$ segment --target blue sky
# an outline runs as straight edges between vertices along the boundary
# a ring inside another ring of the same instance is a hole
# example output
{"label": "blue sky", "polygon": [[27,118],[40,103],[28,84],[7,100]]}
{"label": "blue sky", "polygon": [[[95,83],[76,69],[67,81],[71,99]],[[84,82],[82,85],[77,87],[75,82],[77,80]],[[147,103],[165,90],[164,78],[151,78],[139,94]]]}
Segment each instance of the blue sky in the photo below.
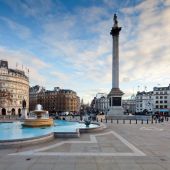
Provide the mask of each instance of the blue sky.
{"label": "blue sky", "polygon": [[113,0],[20,0],[0,0],[0,58],[8,60],[10,67],[15,68],[18,62],[18,69],[22,69],[22,64],[25,68],[29,68],[30,85],[34,85],[38,84],[46,87],[46,89],[51,89],[58,86],[65,89],[71,89],[77,92],[77,94],[87,102],[91,100],[98,92],[108,93],[111,88],[111,80],[112,38],[110,35],[110,31],[113,24],[113,14],[116,12],[118,16],[119,24],[122,28],[120,35],[120,87],[125,93],[124,98],[128,98],[138,90],[144,90],[145,85],[148,90],[152,90],[152,87],[157,85],[166,86],[170,83],[170,4],[170,0]]}

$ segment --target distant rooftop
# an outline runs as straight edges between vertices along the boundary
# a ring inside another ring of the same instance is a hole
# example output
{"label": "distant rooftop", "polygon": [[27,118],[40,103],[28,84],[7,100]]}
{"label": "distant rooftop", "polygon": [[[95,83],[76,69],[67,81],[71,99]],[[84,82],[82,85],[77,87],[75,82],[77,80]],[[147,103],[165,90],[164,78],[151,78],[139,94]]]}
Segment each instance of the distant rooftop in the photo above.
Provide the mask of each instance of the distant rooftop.
{"label": "distant rooftop", "polygon": [[170,83],[169,86],[165,87],[155,87],[153,88],[155,92],[156,91],[163,91],[170,90]]}
{"label": "distant rooftop", "polygon": [[153,93],[153,91],[149,91],[149,92],[144,91],[140,92],[138,90],[137,95],[152,95]]}
{"label": "distant rooftop", "polygon": [[54,90],[46,90],[44,87],[37,85],[36,86],[30,87],[30,92],[41,93],[39,92],[51,93],[55,93],[53,92],[58,93],[75,93],[76,95],[76,92],[72,90],[68,89],[61,89],[58,87],[54,87]]}

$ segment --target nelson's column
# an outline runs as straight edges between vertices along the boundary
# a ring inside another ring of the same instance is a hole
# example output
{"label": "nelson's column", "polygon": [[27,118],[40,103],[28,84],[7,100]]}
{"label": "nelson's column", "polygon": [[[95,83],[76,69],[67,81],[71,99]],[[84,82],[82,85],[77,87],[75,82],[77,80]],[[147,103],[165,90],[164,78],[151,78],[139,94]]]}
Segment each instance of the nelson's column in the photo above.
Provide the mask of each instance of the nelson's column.
{"label": "nelson's column", "polygon": [[109,110],[107,114],[107,117],[110,118],[113,116],[119,116],[123,115],[124,109],[123,111],[122,104],[122,95],[124,94],[119,88],[119,32],[121,31],[121,27],[118,27],[118,23],[116,14],[114,14],[114,19],[113,17],[114,24],[110,33],[111,34],[113,39],[112,56],[112,88],[109,94],[108,93],[109,103]]}

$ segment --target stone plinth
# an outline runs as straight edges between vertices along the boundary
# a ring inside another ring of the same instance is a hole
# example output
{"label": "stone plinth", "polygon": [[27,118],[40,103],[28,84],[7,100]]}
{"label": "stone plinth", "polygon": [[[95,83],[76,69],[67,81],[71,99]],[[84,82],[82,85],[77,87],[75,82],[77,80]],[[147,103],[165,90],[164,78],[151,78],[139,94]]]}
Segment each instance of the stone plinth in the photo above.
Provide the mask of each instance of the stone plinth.
{"label": "stone plinth", "polygon": [[124,110],[122,106],[112,106],[111,108],[110,106],[108,113],[107,111],[107,116],[105,117],[109,118],[112,118],[114,116],[120,116],[124,115]]}
{"label": "stone plinth", "polygon": [[21,118],[23,119],[27,119],[28,115],[27,117],[27,109],[26,108],[22,108],[21,113]]}
{"label": "stone plinth", "polygon": [[109,111],[107,113],[107,118],[111,118],[113,116],[119,116],[124,115],[124,110],[122,106],[122,99],[121,99],[123,94],[125,94],[118,88],[112,88],[109,94],[108,93],[109,103]]}

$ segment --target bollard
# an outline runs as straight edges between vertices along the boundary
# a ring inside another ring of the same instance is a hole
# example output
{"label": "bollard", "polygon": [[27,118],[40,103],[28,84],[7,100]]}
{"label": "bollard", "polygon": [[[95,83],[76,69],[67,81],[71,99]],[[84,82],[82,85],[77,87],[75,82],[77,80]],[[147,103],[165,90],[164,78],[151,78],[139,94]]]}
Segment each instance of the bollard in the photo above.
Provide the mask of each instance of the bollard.
{"label": "bollard", "polygon": [[105,119],[106,121],[107,124],[107,118]]}
{"label": "bollard", "polygon": [[131,118],[130,120],[130,125],[131,123]]}
{"label": "bollard", "polygon": [[148,123],[148,118],[147,120],[147,125]]}
{"label": "bollard", "polygon": [[125,120],[123,118],[123,124],[125,124]]}
{"label": "bollard", "polygon": [[152,117],[151,123],[153,124],[153,119]]}
{"label": "bollard", "polygon": [[143,118],[141,121],[141,124],[143,124]]}
{"label": "bollard", "polygon": [[98,118],[96,120],[98,123]]}
{"label": "bollard", "polygon": [[112,117],[111,119],[111,123],[113,123]]}
{"label": "bollard", "polygon": [[136,125],[137,123],[137,118],[136,120]]}
{"label": "bollard", "polygon": [[101,121],[102,123],[102,119],[101,117]]}
{"label": "bollard", "polygon": [[119,121],[117,118],[117,123],[118,125]]}

